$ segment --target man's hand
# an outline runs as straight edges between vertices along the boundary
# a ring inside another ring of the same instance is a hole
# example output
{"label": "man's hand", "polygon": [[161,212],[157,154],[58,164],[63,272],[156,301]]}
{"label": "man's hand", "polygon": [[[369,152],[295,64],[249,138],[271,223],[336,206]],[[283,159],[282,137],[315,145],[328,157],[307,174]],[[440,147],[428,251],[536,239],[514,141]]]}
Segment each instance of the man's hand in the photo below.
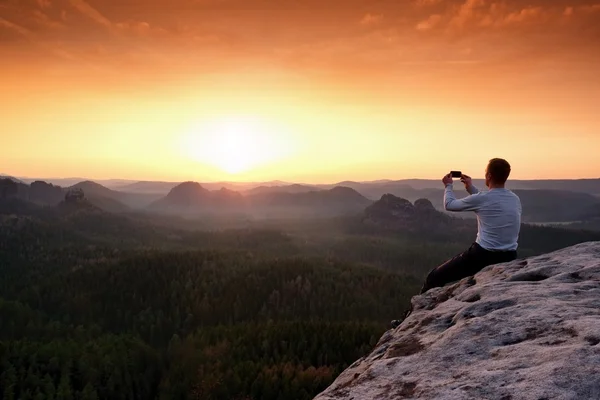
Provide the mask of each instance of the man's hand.
{"label": "man's hand", "polygon": [[442,181],[444,185],[445,186],[446,186],[453,183],[453,178],[452,180],[451,172],[443,177]]}
{"label": "man's hand", "polygon": [[470,176],[463,174],[462,175],[460,180],[465,186],[465,188],[468,192],[473,185],[472,183],[472,179]]}

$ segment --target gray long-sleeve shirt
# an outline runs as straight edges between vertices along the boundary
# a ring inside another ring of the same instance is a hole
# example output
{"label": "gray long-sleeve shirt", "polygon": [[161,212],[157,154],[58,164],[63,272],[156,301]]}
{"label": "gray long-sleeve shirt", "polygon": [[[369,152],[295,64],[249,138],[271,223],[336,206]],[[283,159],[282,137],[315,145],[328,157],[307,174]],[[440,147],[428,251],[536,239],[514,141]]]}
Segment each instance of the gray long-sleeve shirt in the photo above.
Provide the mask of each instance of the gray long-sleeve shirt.
{"label": "gray long-sleeve shirt", "polygon": [[510,190],[503,188],[495,188],[488,191],[481,192],[472,185],[469,191],[470,195],[462,199],[455,199],[452,183],[445,187],[444,202],[446,211],[474,211],[477,217],[478,231],[476,241],[482,248],[492,251],[502,251],[517,250],[520,230],[522,209],[519,197]]}

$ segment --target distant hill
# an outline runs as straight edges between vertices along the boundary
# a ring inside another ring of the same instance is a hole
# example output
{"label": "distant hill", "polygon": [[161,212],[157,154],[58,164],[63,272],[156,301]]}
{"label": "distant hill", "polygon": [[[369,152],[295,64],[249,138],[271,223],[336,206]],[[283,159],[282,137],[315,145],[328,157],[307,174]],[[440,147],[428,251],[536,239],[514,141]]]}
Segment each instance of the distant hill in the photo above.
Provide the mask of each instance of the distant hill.
{"label": "distant hill", "polygon": [[224,188],[213,191],[207,189],[202,185],[196,182],[184,182],[174,188],[165,196],[148,207],[149,211],[187,214],[208,213],[239,213],[256,217],[277,218],[292,218],[310,215],[315,216],[332,216],[360,212],[372,202],[351,188],[337,187],[329,190],[309,191],[299,185],[291,187],[287,186],[280,190],[263,188],[255,191],[251,194],[244,196],[239,192]]}
{"label": "distant hill", "polygon": [[[335,184],[314,185],[322,189],[328,189],[340,185],[350,187],[356,190],[365,196],[375,200],[388,193],[408,199],[412,197],[418,198],[418,192],[434,189],[438,189],[441,185],[440,180],[424,179],[405,179],[401,180],[383,180],[363,182],[358,182],[348,181]],[[585,193],[593,195],[600,195],[600,179],[549,180],[513,180],[511,179],[506,187],[516,190],[559,190]],[[479,188],[485,187],[484,181],[480,179],[474,179],[474,184]]]}
{"label": "distant hill", "polygon": [[[0,180],[0,198],[9,198],[21,200],[29,204],[25,206],[21,204],[17,207],[31,209],[31,205],[55,207],[63,202],[68,192],[73,189],[81,189],[89,203],[105,211],[118,213],[130,211],[129,208],[114,197],[119,196],[119,192],[112,191],[94,182],[82,182],[70,188],[64,188],[41,181],[37,181],[33,182],[29,185],[21,183],[17,183],[7,178],[4,178]],[[13,205],[18,204],[13,201]]]}
{"label": "distant hill", "polygon": [[[523,222],[535,223],[564,222],[586,220],[593,211],[596,206],[600,205],[600,198],[586,193],[557,190],[525,190],[517,189],[513,192],[520,197],[523,209]],[[411,201],[421,198],[429,199],[437,210],[443,210],[444,189],[424,189],[418,190],[412,189],[396,190],[393,194]],[[457,198],[465,198],[468,194],[461,185],[455,185],[455,193]],[[472,213],[451,214],[458,216],[473,216]]]}
{"label": "distant hill", "polygon": [[107,211],[118,212],[128,211],[126,209],[141,209],[147,206],[161,197],[160,193],[134,193],[111,189],[92,181],[82,181],[69,188],[79,188],[83,190],[88,198],[99,206],[110,207]]}
{"label": "distant hill", "polygon": [[247,195],[256,195],[278,193],[292,193],[290,194],[299,193],[303,193],[320,190],[317,187],[313,186],[297,184],[291,184],[293,185],[273,186],[260,186],[249,190],[244,193]]}
{"label": "distant hill", "polygon": [[130,208],[120,200],[125,196],[121,193],[107,188],[97,183],[90,181],[83,181],[67,189],[81,189],[90,203],[103,210],[109,212],[118,213],[130,211]]}
{"label": "distant hill", "polygon": [[333,216],[358,213],[373,202],[351,188],[338,186],[328,190],[321,190],[295,193],[277,192],[259,194],[259,195],[248,196],[248,201],[252,205],[253,213],[259,216],[271,218],[289,218],[311,216]]}
{"label": "distant hill", "polygon": [[561,190],[513,190],[520,197],[523,208],[523,218],[525,222],[561,222],[578,221],[582,219],[586,219],[590,217],[587,213],[600,206],[600,198],[589,194],[573,192]]}
{"label": "distant hill", "polygon": [[156,212],[182,213],[186,214],[193,213],[202,213],[232,211],[230,212],[241,211],[244,206],[244,198],[240,193],[224,188],[217,191],[211,191],[206,189],[197,182],[188,181],[175,186],[166,196],[156,201],[149,206],[148,210]]}
{"label": "distant hill", "polygon": [[137,193],[153,193],[166,194],[181,182],[148,181],[138,181],[140,182],[131,183],[126,185],[120,186],[115,188],[116,190],[124,192]]}
{"label": "distant hill", "polygon": [[0,179],[9,179],[17,183],[25,184],[26,183],[21,180],[12,176],[5,174],[0,174]]}
{"label": "distant hill", "polygon": [[102,185],[92,181],[85,181],[75,184],[67,189],[75,189],[75,188],[83,190],[87,197],[103,197],[114,198],[119,196],[119,192],[110,189]]}
{"label": "distant hill", "polygon": [[30,190],[26,191],[25,199],[33,203],[41,205],[56,205],[62,201],[64,197],[64,193],[62,188],[42,181],[35,181],[28,186]]}

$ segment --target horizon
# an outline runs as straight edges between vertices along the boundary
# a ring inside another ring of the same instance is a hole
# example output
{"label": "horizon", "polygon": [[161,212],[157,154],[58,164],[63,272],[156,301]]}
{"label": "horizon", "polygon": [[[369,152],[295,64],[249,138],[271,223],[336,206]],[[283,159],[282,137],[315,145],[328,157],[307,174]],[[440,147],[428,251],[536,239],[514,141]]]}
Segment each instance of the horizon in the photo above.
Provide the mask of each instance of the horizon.
{"label": "horizon", "polygon": [[[329,185],[340,184],[345,182],[362,183],[392,182],[415,181],[437,181],[442,179],[413,177],[411,178],[385,178],[365,180],[347,179],[323,182],[291,181],[277,179],[273,180],[261,181],[212,180],[200,180],[188,179],[167,181],[169,180],[154,180],[134,179],[112,178],[93,178],[81,176],[49,177],[33,177],[8,174],[1,171],[0,178],[7,177],[18,179],[24,181],[44,181],[48,183],[52,183],[52,181],[75,181],[78,183],[90,181],[95,183],[102,182],[110,182],[114,184],[120,182],[124,185],[128,185],[138,183],[161,183],[178,184],[188,182],[194,182],[202,184],[216,184],[220,183],[233,184],[263,184],[300,185]],[[528,181],[577,181],[600,180],[600,177],[593,178],[555,178],[533,179],[509,179],[507,185],[509,186],[511,181],[519,182]],[[485,177],[471,177],[476,181],[483,181]],[[458,179],[454,177],[454,183],[461,183]]]}
{"label": "horizon", "polygon": [[447,169],[461,169],[473,177],[481,176],[489,158],[500,157],[511,162],[514,179],[597,179],[600,163],[594,149],[600,148],[600,121],[597,116],[600,99],[600,50],[600,0],[557,0],[549,1],[427,0],[370,2],[366,0],[321,2],[314,0],[267,2],[260,0],[155,0],[149,3],[130,0],[9,0],[0,5],[0,57],[7,61],[0,65],[1,108],[6,112],[0,120],[0,157],[2,168],[26,176],[69,176],[73,170],[91,180],[119,179],[149,181],[260,182],[276,180],[319,183],[344,181],[349,176],[358,181],[378,180],[382,176],[396,176],[392,179],[439,179]]}

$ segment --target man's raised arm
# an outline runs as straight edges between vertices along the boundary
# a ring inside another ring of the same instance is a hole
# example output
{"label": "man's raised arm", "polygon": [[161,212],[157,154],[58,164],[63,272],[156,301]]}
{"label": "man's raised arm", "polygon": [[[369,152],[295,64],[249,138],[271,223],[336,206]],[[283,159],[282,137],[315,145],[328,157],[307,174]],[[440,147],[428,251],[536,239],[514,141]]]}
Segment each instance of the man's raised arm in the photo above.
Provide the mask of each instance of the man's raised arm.
{"label": "man's raised arm", "polygon": [[451,175],[447,175],[442,180],[445,186],[444,199],[444,207],[446,211],[476,211],[478,210],[483,199],[479,193],[473,194],[465,198],[461,199],[456,199],[453,190],[453,184]]}
{"label": "man's raised arm", "polygon": [[474,186],[472,182],[472,178],[470,176],[463,174],[461,178],[461,182],[465,185],[465,188],[469,194],[473,195],[479,193],[479,190]]}
{"label": "man's raised arm", "polygon": [[456,198],[453,192],[452,184],[446,186],[444,196],[444,202],[445,210],[450,211],[477,211],[479,208],[482,199],[479,193],[474,194],[466,197],[462,199],[456,199]]}

